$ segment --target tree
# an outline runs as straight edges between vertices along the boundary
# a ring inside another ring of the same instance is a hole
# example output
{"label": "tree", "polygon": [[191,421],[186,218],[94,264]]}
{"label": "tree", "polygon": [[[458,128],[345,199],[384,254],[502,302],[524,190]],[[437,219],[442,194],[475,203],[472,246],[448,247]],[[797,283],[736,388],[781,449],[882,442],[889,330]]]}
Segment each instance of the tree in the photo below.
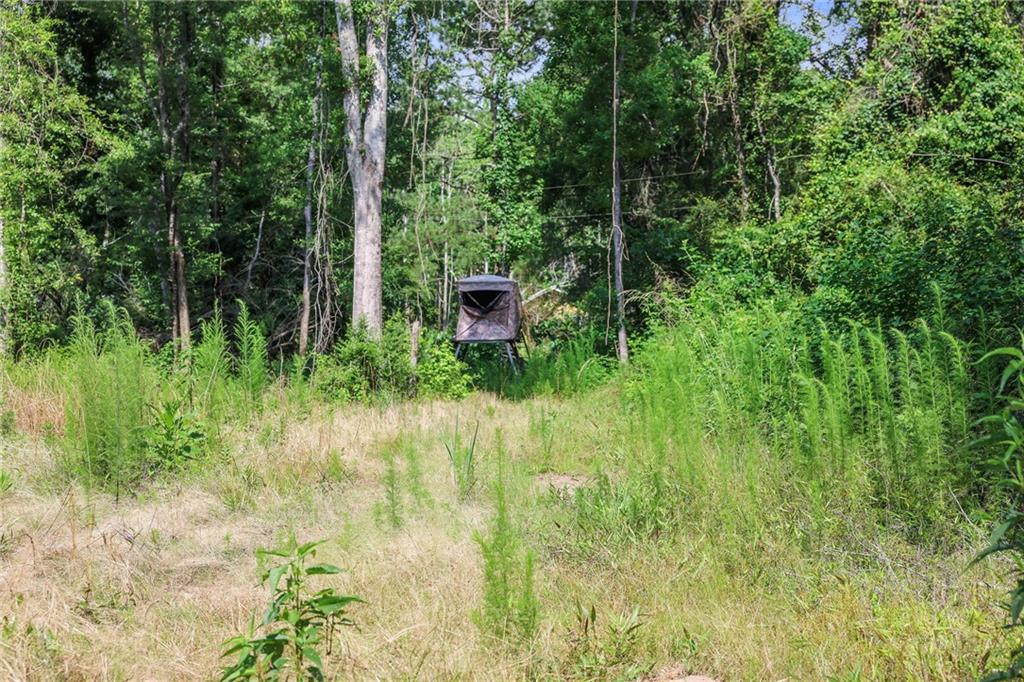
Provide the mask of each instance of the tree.
{"label": "tree", "polygon": [[[142,46],[138,41],[134,45],[136,65],[139,72],[139,81],[142,86],[156,126],[160,143],[160,169],[158,179],[158,193],[169,261],[169,307],[173,340],[188,349],[191,337],[191,322],[186,271],[185,236],[182,218],[180,190],[190,161],[192,110],[190,95],[191,59],[195,33],[191,6],[182,3],[175,12],[168,11],[161,2],[148,5],[151,32],[149,48],[154,58],[152,84]],[[126,33],[130,39],[142,33],[139,27],[131,25],[131,17],[126,4],[123,9]]]}
{"label": "tree", "polygon": [[[371,3],[360,8],[365,12],[364,50],[361,54],[356,27],[357,17],[350,0],[336,0],[335,10],[345,92],[343,99],[345,122],[346,154],[354,201],[353,290],[352,316],[353,325],[364,324],[372,337],[379,338],[383,328],[381,254],[382,250],[382,191],[384,179],[387,130],[389,3]],[[368,89],[364,99],[363,87],[364,78]]]}
{"label": "tree", "polygon": [[59,51],[55,33],[56,23],[43,15],[42,7],[0,1],[0,344],[3,352],[30,352],[60,338],[76,298],[85,283],[82,273],[88,270],[96,255],[94,241],[80,228],[76,190],[84,169],[92,166],[109,141],[88,104],[59,74]]}
{"label": "tree", "polygon": [[318,43],[315,67],[315,82],[314,91],[310,106],[311,118],[311,128],[306,167],[306,194],[303,214],[305,230],[303,248],[303,282],[298,347],[299,354],[305,357],[308,347],[311,310],[311,294],[313,270],[314,246],[313,208],[315,176],[319,155],[318,151],[323,134],[321,105],[322,99],[322,59],[320,42],[323,36],[323,22],[321,18],[320,32],[321,39]]}
{"label": "tree", "polygon": [[[619,30],[619,9],[618,0],[614,2],[613,45],[612,125],[612,241],[614,268],[614,287],[616,303],[616,315],[617,337],[616,349],[619,362],[625,364],[629,361],[628,341],[625,323],[625,297],[623,277],[623,261],[624,239],[622,223],[621,196],[621,171],[618,154],[619,81],[618,77],[623,65],[624,53],[619,50],[618,36]],[[635,20],[637,0],[632,1],[632,16]]]}

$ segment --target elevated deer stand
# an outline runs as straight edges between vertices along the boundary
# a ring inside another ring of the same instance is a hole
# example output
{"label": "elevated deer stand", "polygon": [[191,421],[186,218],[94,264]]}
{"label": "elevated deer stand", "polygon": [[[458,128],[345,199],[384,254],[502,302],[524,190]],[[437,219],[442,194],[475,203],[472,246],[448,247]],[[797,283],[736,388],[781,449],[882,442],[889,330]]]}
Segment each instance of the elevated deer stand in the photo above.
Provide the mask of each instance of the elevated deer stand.
{"label": "elevated deer stand", "polygon": [[479,275],[461,279],[456,283],[459,300],[459,310],[455,336],[456,358],[462,358],[469,344],[489,343],[502,345],[513,372],[519,373],[522,362],[516,347],[520,332],[522,313],[522,304],[518,284],[514,280],[494,275]]}

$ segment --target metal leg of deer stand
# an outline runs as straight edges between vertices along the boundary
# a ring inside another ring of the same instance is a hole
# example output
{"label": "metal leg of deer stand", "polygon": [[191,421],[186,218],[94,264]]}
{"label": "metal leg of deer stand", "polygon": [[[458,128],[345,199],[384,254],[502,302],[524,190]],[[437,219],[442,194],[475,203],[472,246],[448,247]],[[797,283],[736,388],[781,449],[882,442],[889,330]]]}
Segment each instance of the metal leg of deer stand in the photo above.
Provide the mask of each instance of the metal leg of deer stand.
{"label": "metal leg of deer stand", "polygon": [[464,353],[464,344],[456,342],[455,347],[455,355],[456,359],[461,359]]}
{"label": "metal leg of deer stand", "polygon": [[520,359],[517,350],[512,342],[506,342],[505,347],[506,355],[514,374],[518,375],[520,372]]}

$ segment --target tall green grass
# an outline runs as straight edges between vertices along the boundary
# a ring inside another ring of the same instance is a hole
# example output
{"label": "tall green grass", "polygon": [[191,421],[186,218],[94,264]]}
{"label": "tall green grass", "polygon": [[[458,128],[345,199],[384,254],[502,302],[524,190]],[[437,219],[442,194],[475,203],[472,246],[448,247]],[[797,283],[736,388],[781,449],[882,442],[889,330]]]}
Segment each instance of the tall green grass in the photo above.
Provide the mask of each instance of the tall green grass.
{"label": "tall green grass", "polygon": [[227,418],[234,403],[231,382],[233,361],[230,353],[229,342],[220,311],[216,309],[213,317],[200,323],[200,340],[192,347],[191,370],[191,386],[193,402],[200,408],[207,422],[212,425],[217,425]]}
{"label": "tall green grass", "polygon": [[270,376],[267,352],[267,342],[259,323],[251,317],[248,307],[243,302],[239,301],[240,312],[235,324],[234,333],[237,350],[237,384],[245,399],[242,406],[245,416],[248,417],[259,412],[262,406],[263,394],[268,385]]}
{"label": "tall green grass", "polygon": [[120,491],[139,478],[147,475],[153,466],[147,447],[147,427],[151,420],[151,407],[165,386],[153,354],[138,338],[126,313],[107,303],[99,326],[80,309],[73,319],[73,331],[69,345],[61,354],[59,363],[65,390],[65,437],[66,449],[65,468],[88,483],[112,487]]}
{"label": "tall green grass", "polygon": [[600,352],[603,336],[596,328],[587,328],[570,338],[538,345],[530,349],[520,374],[513,373],[504,355],[504,349],[497,345],[474,348],[469,355],[469,361],[477,369],[476,384],[510,399],[523,399],[539,395],[571,396],[597,387],[611,378],[615,371],[616,362],[605,353]]}
{"label": "tall green grass", "polygon": [[645,344],[624,384],[624,410],[630,414],[625,439],[636,446],[637,454],[627,468],[637,476],[657,476],[686,503],[688,517],[705,516],[727,527],[747,524],[793,505],[818,522],[839,514],[852,518],[864,513],[916,537],[926,535],[955,517],[960,501],[969,496],[978,481],[964,447],[969,437],[971,384],[965,344],[920,322],[911,332],[885,331],[851,322],[839,333],[808,326],[793,316],[766,308],[710,312],[698,309]]}

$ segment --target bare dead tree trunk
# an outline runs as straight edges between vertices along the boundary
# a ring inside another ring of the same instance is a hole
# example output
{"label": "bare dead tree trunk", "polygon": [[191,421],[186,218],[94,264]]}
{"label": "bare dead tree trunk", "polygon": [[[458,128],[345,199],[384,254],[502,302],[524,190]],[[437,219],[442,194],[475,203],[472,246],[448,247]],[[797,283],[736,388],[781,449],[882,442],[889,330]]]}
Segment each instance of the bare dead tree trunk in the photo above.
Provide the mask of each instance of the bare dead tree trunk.
{"label": "bare dead tree trunk", "polygon": [[[311,300],[311,279],[312,257],[313,227],[312,207],[313,175],[316,161],[315,134],[315,128],[310,143],[306,169],[307,179],[306,197],[304,209],[304,220],[305,224],[304,247],[303,282],[299,330],[298,351],[301,356],[306,355],[308,347]],[[314,110],[316,105],[314,100]]]}
{"label": "bare dead tree trunk", "polygon": [[[311,130],[306,169],[306,193],[304,211],[305,228],[303,282],[298,348],[299,355],[305,356],[308,349],[311,306],[311,294],[312,266],[314,242],[313,235],[313,198],[314,182],[317,160],[317,143],[320,136],[320,105],[322,85],[322,59],[319,45],[318,44],[314,94],[311,103]],[[320,38],[323,39],[323,21],[321,20]]]}
{"label": "bare dead tree trunk", "polygon": [[173,222],[174,228],[173,250],[175,286],[177,290],[177,315],[181,347],[186,350],[190,345],[190,315],[187,288],[186,267],[183,232],[178,208],[177,191],[183,177],[184,168],[189,156],[190,112],[190,101],[188,88],[189,68],[189,60],[193,38],[190,13],[190,8],[183,4],[180,9],[180,37],[177,91],[180,115],[176,132],[180,141],[179,164],[175,178]]}
{"label": "bare dead tree trunk", "polygon": [[[332,241],[328,211],[328,191],[333,183],[333,175],[331,169],[324,164],[323,143],[323,129],[317,143],[317,182],[313,184],[316,188],[316,226],[314,234],[314,245],[313,272],[314,276],[312,317],[315,324],[315,343],[314,348],[317,353],[326,352],[334,340],[336,331],[335,327],[338,314],[335,292],[336,284],[333,273],[331,246]],[[325,121],[321,115],[321,125]]]}
{"label": "bare dead tree trunk", "polygon": [[[386,144],[387,82],[388,7],[382,4],[369,5],[368,10],[364,56],[360,52],[351,0],[335,0],[335,11],[345,90],[343,101],[345,118],[346,154],[353,191],[354,207],[353,297],[352,312],[353,325],[363,321],[372,337],[379,338],[382,330],[381,209]],[[362,66],[369,71],[369,90],[364,116],[360,85],[364,76]]]}
{"label": "bare dead tree trunk", "polygon": [[[616,304],[617,341],[616,348],[619,361],[624,364],[629,362],[628,341],[625,324],[625,301],[623,277],[623,260],[624,238],[622,224],[621,197],[621,170],[618,155],[618,118],[620,102],[619,83],[618,76],[622,66],[622,54],[619,50],[618,39],[618,31],[619,11],[618,0],[614,0],[613,74],[612,111],[612,240],[614,271],[614,285]],[[635,17],[637,0],[633,0],[633,16]]]}
{"label": "bare dead tree trunk", "polygon": [[418,363],[421,329],[421,321],[418,316],[411,321],[410,336],[410,363],[412,367],[416,367]]}

